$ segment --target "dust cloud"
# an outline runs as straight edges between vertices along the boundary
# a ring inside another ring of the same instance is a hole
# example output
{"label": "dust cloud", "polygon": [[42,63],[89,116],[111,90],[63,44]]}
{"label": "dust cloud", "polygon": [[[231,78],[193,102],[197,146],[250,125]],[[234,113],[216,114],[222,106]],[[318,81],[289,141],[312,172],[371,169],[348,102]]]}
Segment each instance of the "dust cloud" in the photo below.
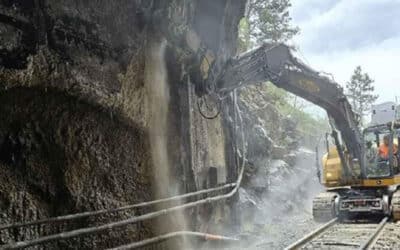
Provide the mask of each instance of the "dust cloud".
{"label": "dust cloud", "polygon": [[[314,222],[312,216],[312,201],[313,197],[323,190],[322,186],[319,182],[316,173],[315,152],[305,148],[301,148],[297,151],[296,162],[292,167],[279,160],[273,160],[268,163],[269,173],[269,186],[268,190],[263,196],[258,199],[253,199],[254,206],[251,210],[246,207],[242,210],[242,232],[240,237],[242,241],[241,249],[248,249],[252,250],[265,249],[282,249],[319,225]],[[241,189],[241,195],[245,192],[251,200],[252,196],[250,191]]]}

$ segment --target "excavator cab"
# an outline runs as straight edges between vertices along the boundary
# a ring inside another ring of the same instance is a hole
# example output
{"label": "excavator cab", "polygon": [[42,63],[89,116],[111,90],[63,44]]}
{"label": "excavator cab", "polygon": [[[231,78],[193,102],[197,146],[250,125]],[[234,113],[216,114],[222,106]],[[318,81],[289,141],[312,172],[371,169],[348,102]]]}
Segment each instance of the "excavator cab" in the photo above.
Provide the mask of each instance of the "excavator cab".
{"label": "excavator cab", "polygon": [[363,134],[365,151],[364,149],[365,175],[365,180],[381,180],[375,184],[383,183],[383,181],[390,179],[399,174],[399,157],[398,146],[400,134],[398,129],[393,129],[386,125],[382,125],[365,129]]}
{"label": "excavator cab", "polygon": [[[396,135],[396,131],[383,130],[375,129],[369,130],[367,129],[364,133],[365,159],[366,178],[387,178],[392,176],[398,173],[398,156],[397,151],[398,139]],[[388,152],[381,152],[380,147],[386,147]],[[386,138],[388,145],[384,146],[385,144],[385,138]]]}

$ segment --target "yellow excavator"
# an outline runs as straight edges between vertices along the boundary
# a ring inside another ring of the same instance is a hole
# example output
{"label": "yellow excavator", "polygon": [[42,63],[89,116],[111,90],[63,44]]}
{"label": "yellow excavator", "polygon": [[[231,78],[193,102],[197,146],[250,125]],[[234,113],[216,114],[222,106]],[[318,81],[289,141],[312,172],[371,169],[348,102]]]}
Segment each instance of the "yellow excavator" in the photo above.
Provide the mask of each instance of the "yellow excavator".
{"label": "yellow excavator", "polygon": [[[316,220],[325,221],[336,216],[344,217],[354,214],[374,214],[391,215],[395,221],[400,220],[400,194],[399,187],[400,183],[399,160],[399,156],[397,150],[397,146],[400,141],[400,124],[394,120],[390,122],[372,126],[363,130],[363,155],[364,159],[359,178],[353,182],[347,183],[349,187],[343,187],[347,184],[342,182],[343,170],[343,165],[336,147],[330,147],[322,159],[322,164],[323,184],[329,189],[315,198],[313,205],[313,213]],[[389,138],[388,142],[388,156],[382,157],[379,152],[379,148],[383,143],[385,137]],[[347,156],[345,159],[347,165],[352,158]]]}
{"label": "yellow excavator", "polygon": [[[312,69],[293,56],[292,51],[289,47],[283,44],[265,44],[259,48],[233,58],[221,68],[214,68],[212,72],[219,72],[218,76],[214,73],[207,78],[208,84],[213,84],[218,94],[223,95],[234,89],[257,83],[269,81],[276,85],[321,107],[327,112],[332,129],[331,137],[333,146],[327,143],[327,152],[322,161],[322,182],[326,188],[325,192],[318,195],[313,201],[313,216],[316,221],[326,221],[336,217],[342,218],[347,216],[365,214],[393,215],[394,220],[400,219],[400,179],[397,154],[393,150],[395,143],[400,142],[400,124],[395,122],[383,123],[367,128],[361,132],[358,126],[359,117],[353,112],[348,100],[344,94],[342,87],[335,82],[330,77]],[[385,159],[380,158],[377,151],[385,135],[391,137],[390,144],[389,157]]]}

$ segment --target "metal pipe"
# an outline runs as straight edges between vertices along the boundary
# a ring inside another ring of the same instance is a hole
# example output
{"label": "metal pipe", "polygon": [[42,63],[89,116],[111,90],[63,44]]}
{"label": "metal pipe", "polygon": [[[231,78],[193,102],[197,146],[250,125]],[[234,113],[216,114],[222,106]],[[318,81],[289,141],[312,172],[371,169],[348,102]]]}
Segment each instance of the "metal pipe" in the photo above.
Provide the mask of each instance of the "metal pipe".
{"label": "metal pipe", "polygon": [[159,199],[151,201],[130,205],[120,207],[111,209],[105,209],[87,212],[66,215],[49,218],[42,219],[33,221],[16,223],[12,224],[0,225],[0,231],[6,229],[17,228],[26,226],[30,226],[47,223],[61,222],[62,221],[79,219],[91,216],[122,211],[132,209],[144,207],[170,201],[174,201],[199,195],[234,187],[237,183],[230,183],[219,187],[207,189],[202,190],[194,192],[184,194],[167,198]]}
{"label": "metal pipe", "polygon": [[[36,239],[17,242],[1,246],[6,249],[15,249],[28,247],[57,240],[63,240],[78,236],[101,232],[107,230],[132,224],[146,220],[151,219],[174,212],[197,206],[229,198],[233,196],[237,192],[239,185],[236,185],[232,190],[232,191],[226,194],[204,199],[165,209],[164,209],[139,216],[98,226],[84,228],[47,236]],[[240,184],[243,176],[244,169],[242,167],[237,183]]]}
{"label": "metal pipe", "polygon": [[197,237],[202,238],[207,241],[209,240],[224,241],[237,241],[239,240],[234,238],[218,235],[216,235],[204,233],[188,231],[176,231],[178,232],[173,232],[147,239],[141,241],[119,246],[115,248],[107,249],[110,250],[119,250],[134,249],[163,241],[171,238],[185,236]]}
{"label": "metal pipe", "polygon": [[[174,212],[193,207],[229,198],[233,196],[237,192],[239,185],[236,185],[234,189],[230,192],[226,194],[204,199],[199,200],[194,202],[190,202],[182,205],[160,210],[155,212],[151,212],[140,216],[134,217],[127,219],[98,226],[91,227],[74,230],[67,232],[51,235],[32,240],[22,241],[1,246],[7,249],[14,249],[23,248],[48,242],[56,240],[63,240],[74,237],[94,233],[96,233],[131,224],[146,220],[151,219]],[[238,183],[240,183],[242,179],[243,175],[243,168],[242,168],[238,179]]]}

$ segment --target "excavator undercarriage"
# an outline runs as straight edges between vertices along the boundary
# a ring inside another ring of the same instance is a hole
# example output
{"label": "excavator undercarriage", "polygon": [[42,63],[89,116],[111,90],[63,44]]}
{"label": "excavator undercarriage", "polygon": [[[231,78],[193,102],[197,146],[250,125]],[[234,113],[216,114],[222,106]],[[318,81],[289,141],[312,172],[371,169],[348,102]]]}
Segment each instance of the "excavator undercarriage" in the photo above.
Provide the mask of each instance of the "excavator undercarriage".
{"label": "excavator undercarriage", "polygon": [[342,220],[344,219],[363,218],[367,218],[370,216],[391,216],[394,221],[400,220],[400,190],[391,191],[387,188],[378,189],[370,188],[349,188],[348,189],[330,190],[321,193],[314,198],[312,208],[314,220],[318,222],[326,222],[337,217]]}
{"label": "excavator undercarriage", "polygon": [[326,222],[336,217],[337,212],[336,209],[337,205],[335,204],[335,200],[337,204],[337,198],[339,197],[338,193],[332,192],[322,192],[314,198],[313,202],[312,209],[313,216],[315,221],[322,222]]}
{"label": "excavator undercarriage", "polygon": [[400,220],[400,190],[396,190],[392,196],[391,203],[391,210],[393,218],[393,220],[397,221]]}

